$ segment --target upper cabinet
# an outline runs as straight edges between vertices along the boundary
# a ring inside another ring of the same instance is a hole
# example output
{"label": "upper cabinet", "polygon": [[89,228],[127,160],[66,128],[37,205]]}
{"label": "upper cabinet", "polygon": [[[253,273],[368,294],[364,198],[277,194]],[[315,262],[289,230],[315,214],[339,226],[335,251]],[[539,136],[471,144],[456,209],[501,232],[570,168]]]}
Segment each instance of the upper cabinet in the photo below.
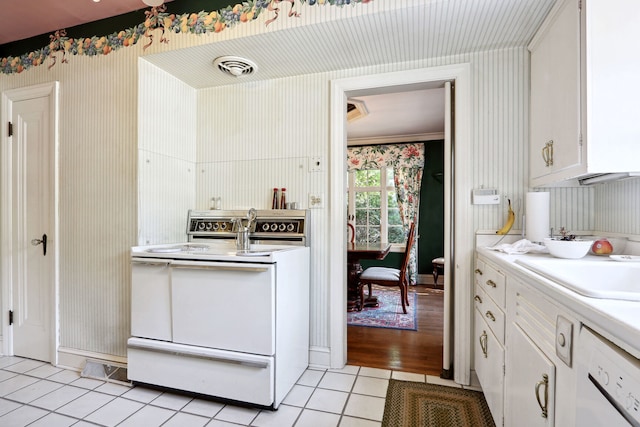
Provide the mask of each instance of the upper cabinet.
{"label": "upper cabinet", "polygon": [[640,38],[640,3],[636,0],[559,0],[530,44],[531,60],[530,131],[530,185],[534,187],[560,184],[573,179],[596,174],[639,171],[640,139],[640,80],[635,75],[640,66],[637,43]]}

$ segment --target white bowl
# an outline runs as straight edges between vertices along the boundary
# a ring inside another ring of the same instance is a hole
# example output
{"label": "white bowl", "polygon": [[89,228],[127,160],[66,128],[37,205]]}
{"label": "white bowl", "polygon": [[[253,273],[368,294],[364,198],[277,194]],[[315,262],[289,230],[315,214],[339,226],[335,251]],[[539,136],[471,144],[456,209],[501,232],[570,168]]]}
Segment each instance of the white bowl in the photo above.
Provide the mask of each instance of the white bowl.
{"label": "white bowl", "polygon": [[589,251],[595,240],[583,240],[579,239],[571,240],[560,240],[560,238],[544,238],[544,244],[552,255],[559,258],[574,259],[578,259],[584,257]]}

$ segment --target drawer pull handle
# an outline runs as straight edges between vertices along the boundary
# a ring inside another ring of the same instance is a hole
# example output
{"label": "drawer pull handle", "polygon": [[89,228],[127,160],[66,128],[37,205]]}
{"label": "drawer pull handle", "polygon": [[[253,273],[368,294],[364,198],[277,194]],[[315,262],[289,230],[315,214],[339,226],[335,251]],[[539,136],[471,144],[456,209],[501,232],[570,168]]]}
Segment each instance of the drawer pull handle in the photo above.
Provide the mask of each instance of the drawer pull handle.
{"label": "drawer pull handle", "polygon": [[481,270],[477,268],[476,267],[475,272],[476,274],[483,275],[483,274],[482,270]]}
{"label": "drawer pull handle", "polygon": [[497,286],[495,282],[491,280],[487,280],[486,283],[487,285],[492,287],[494,288],[498,287]]}
{"label": "drawer pull handle", "polygon": [[483,302],[481,297],[479,295],[475,295],[474,300],[481,304],[483,303],[481,302]]}
{"label": "drawer pull handle", "polygon": [[495,317],[491,311],[487,311],[485,315],[488,318],[494,322],[496,321]]}
{"label": "drawer pull handle", "polygon": [[[547,373],[542,375],[542,380],[538,381],[535,386],[535,393],[537,402],[542,411],[540,416],[543,418],[548,418],[548,377]],[[540,388],[544,385],[544,397],[542,403],[540,396]]]}

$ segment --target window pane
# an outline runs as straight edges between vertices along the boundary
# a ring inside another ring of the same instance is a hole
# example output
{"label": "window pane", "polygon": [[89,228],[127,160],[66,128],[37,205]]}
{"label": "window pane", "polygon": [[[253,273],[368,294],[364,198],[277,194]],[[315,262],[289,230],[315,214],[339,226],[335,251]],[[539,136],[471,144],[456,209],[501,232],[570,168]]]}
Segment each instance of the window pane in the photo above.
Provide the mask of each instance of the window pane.
{"label": "window pane", "polygon": [[381,182],[380,174],[380,170],[370,170],[368,175],[367,186],[374,187],[379,187]]}
{"label": "window pane", "polygon": [[368,242],[371,243],[376,243],[381,241],[380,236],[380,228],[369,227],[368,232]]}
{"label": "window pane", "polygon": [[389,187],[394,186],[394,177],[393,168],[387,168],[387,175],[386,186]]}
{"label": "window pane", "polygon": [[399,209],[388,209],[388,223],[391,225],[402,225],[402,221],[400,215]]}
{"label": "window pane", "polygon": [[355,203],[356,209],[362,208],[366,208],[368,205],[367,197],[367,193],[359,192],[358,191],[355,195]]}
{"label": "window pane", "polygon": [[365,210],[359,209],[361,210],[356,210],[356,225],[366,225],[368,217],[367,210]]}
{"label": "window pane", "polygon": [[381,205],[381,193],[379,192],[367,192],[369,201],[368,207],[373,208],[379,209]]}
{"label": "window pane", "polygon": [[369,219],[368,224],[371,225],[375,225],[379,226],[381,224],[380,211],[381,210],[369,210]]}
{"label": "window pane", "polygon": [[387,199],[388,207],[391,208],[398,208],[397,198],[395,192],[389,192]]}
{"label": "window pane", "polygon": [[405,243],[405,238],[402,226],[389,226],[388,231],[388,235],[389,243]]}
{"label": "window pane", "polygon": [[356,227],[356,232],[355,237],[356,235],[355,241],[359,243],[361,243],[366,242],[367,234],[367,227],[357,226]]}

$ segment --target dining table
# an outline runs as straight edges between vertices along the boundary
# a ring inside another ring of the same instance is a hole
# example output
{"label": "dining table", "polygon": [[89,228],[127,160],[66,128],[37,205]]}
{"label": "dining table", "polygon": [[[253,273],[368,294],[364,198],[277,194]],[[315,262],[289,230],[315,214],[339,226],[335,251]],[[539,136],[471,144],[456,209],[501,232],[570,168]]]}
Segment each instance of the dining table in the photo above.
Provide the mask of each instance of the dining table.
{"label": "dining table", "polygon": [[391,247],[389,243],[376,242],[366,243],[353,243],[349,242],[347,246],[347,311],[357,311],[361,310],[365,307],[378,307],[377,297],[373,295],[369,295],[364,301],[364,307],[360,307],[360,301],[358,289],[358,279],[363,270],[360,260],[383,260],[389,252]]}

